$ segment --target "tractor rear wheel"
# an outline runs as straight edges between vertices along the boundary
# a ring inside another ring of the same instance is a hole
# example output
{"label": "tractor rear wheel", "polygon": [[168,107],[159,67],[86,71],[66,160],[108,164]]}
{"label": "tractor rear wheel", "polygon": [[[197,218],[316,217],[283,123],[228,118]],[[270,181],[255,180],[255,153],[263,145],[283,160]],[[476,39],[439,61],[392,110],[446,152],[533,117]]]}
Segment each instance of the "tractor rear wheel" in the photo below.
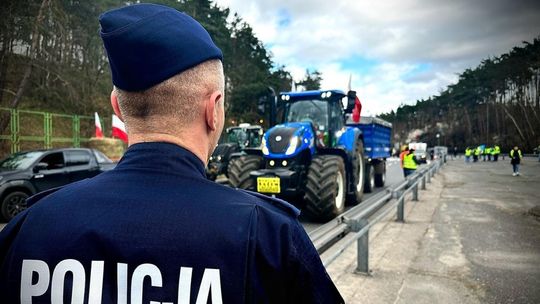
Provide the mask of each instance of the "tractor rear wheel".
{"label": "tractor rear wheel", "polygon": [[245,189],[249,189],[253,190],[255,185],[254,180],[250,176],[250,172],[254,171],[260,168],[262,158],[258,156],[252,155],[247,155],[232,159],[229,161],[228,172],[229,182],[231,187]]}
{"label": "tractor rear wheel", "polygon": [[355,152],[352,162],[352,183],[356,183],[353,186],[353,192],[348,195],[347,199],[348,205],[356,205],[361,202],[364,192],[365,176],[365,169],[364,150],[362,141],[359,138],[354,154]]}
{"label": "tractor rear wheel", "polygon": [[309,218],[319,221],[325,221],[330,220],[343,212],[345,207],[346,185],[346,175],[344,163],[341,157],[332,155],[322,155],[314,158],[308,170],[304,199],[306,203],[305,211]]}
{"label": "tractor rear wheel", "polygon": [[375,186],[378,187],[384,187],[386,178],[386,163],[385,161],[381,161],[375,165]]}
{"label": "tractor rear wheel", "polygon": [[364,188],[364,192],[366,193],[370,193],[374,190],[375,186],[375,171],[372,164],[367,164],[366,167],[366,172],[365,174],[366,178]]}

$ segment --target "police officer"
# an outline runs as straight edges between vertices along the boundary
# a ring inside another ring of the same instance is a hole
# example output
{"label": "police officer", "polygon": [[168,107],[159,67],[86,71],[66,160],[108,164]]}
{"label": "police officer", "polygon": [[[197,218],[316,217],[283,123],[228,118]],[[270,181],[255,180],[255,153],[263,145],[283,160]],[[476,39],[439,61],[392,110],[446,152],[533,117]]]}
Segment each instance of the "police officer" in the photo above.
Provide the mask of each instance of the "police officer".
{"label": "police officer", "polygon": [[14,218],[0,234],[0,295],[2,303],[123,303],[275,303],[343,303],[342,298],[326,272],[317,252],[297,219],[299,211],[288,203],[249,192],[227,188],[205,179],[205,165],[220,136],[224,122],[224,79],[222,67],[222,53],[202,26],[188,15],[160,5],[137,4],[104,13],[100,18],[101,34],[108,56],[115,88],[110,97],[115,113],[124,120],[129,138],[129,148],[115,169],[102,175],[31,197],[28,202],[31,207]]}

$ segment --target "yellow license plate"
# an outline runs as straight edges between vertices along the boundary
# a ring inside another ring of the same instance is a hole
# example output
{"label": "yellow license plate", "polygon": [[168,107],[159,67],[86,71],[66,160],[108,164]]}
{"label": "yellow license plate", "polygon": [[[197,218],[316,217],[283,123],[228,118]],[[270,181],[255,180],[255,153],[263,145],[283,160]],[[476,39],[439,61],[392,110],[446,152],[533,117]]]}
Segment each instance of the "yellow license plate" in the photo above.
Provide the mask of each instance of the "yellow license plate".
{"label": "yellow license plate", "polygon": [[279,193],[281,192],[280,187],[280,178],[278,177],[258,177],[257,180],[257,192],[264,193]]}

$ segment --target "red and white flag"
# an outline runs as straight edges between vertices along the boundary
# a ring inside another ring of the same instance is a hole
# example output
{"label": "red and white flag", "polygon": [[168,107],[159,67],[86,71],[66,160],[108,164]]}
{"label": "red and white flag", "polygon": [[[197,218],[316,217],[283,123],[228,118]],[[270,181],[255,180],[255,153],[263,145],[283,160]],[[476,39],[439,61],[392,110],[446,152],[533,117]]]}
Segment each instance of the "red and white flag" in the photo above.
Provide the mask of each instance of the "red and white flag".
{"label": "red and white flag", "polygon": [[127,143],[128,141],[127,133],[126,132],[124,123],[115,115],[113,113],[112,118],[112,137],[115,138],[121,139],[123,141]]}
{"label": "red and white flag", "polygon": [[98,138],[103,138],[103,134],[101,122],[99,116],[97,112],[95,112],[95,137]]}
{"label": "red and white flag", "polygon": [[352,113],[352,118],[355,123],[359,123],[360,121],[361,115],[362,105],[357,95],[355,98],[355,106]]}

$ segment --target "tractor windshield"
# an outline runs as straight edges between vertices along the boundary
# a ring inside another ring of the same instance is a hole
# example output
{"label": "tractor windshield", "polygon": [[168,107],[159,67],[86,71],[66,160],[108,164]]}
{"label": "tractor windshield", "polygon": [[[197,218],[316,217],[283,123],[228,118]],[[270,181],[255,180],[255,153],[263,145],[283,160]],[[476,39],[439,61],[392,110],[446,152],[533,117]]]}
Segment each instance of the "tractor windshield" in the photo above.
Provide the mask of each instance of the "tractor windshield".
{"label": "tractor windshield", "polygon": [[258,129],[249,129],[237,128],[233,128],[227,133],[226,143],[236,143],[242,148],[258,148],[261,143],[262,132]]}
{"label": "tractor windshield", "polygon": [[246,146],[248,148],[259,148],[261,144],[262,134],[263,134],[262,129],[249,129],[247,130],[248,138],[248,142]]}
{"label": "tractor windshield", "polygon": [[288,105],[285,122],[309,122],[313,124],[317,130],[323,131],[328,129],[328,107],[327,102],[319,100],[302,100],[287,104]]}

